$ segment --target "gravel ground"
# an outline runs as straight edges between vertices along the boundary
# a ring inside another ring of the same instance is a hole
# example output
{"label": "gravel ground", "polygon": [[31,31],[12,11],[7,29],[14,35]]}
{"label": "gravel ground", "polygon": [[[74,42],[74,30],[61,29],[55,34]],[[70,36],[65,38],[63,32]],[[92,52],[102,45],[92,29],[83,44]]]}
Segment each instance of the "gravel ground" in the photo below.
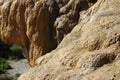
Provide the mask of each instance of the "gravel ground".
{"label": "gravel ground", "polygon": [[30,68],[28,63],[26,59],[21,59],[23,60],[15,61],[8,61],[12,68],[12,69],[7,70],[7,74],[10,76],[15,76],[16,73],[22,74],[28,70]]}
{"label": "gravel ground", "polygon": [[0,75],[1,76],[14,77],[15,77],[16,73],[18,74],[22,74],[27,71],[30,67],[27,60],[25,59],[20,59],[22,60],[14,61],[16,60],[8,61],[10,65],[12,68],[12,69],[7,70],[5,74]]}

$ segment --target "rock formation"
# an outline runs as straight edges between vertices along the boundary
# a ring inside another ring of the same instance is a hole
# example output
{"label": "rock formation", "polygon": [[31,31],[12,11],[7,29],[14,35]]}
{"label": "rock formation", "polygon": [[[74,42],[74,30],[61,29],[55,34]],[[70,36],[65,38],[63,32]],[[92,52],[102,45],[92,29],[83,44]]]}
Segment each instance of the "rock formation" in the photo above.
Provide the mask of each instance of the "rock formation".
{"label": "rock formation", "polygon": [[32,68],[26,73],[20,76],[18,80],[119,80],[120,78],[120,27],[119,29],[120,23],[120,1],[118,0],[5,0],[1,0],[0,5],[0,25],[1,23],[0,30],[0,36],[4,42],[8,43],[15,42],[20,44],[24,46],[25,51],[25,55],[29,61],[31,66],[36,66]]}
{"label": "rock formation", "polygon": [[[65,35],[69,33],[77,23],[79,18],[79,11],[81,11],[90,7],[92,5],[88,5],[93,2],[91,2],[86,0],[85,1],[77,0],[76,1],[72,0],[69,1],[55,0],[15,0],[1,0],[0,3],[0,22],[1,26],[0,29],[1,35],[1,39],[6,43],[11,43],[15,42],[23,46],[24,50],[24,56],[28,59],[30,64],[32,67],[35,66],[35,60],[39,57],[49,52],[57,47],[57,43],[58,44],[61,42]],[[82,7],[83,2],[85,5]]]}
{"label": "rock formation", "polygon": [[52,50],[56,47],[56,42],[54,38],[55,34],[55,29],[53,26],[55,20],[58,14],[58,9],[59,11],[57,4],[54,0],[50,0],[46,2],[45,0],[40,0],[36,1],[30,0],[5,0],[1,1],[2,6],[0,7],[1,11],[1,19],[2,17],[0,30],[1,34],[1,38],[4,42],[8,43],[12,43],[15,42],[21,44],[24,48],[24,53],[25,57],[29,60],[31,66],[32,66],[36,65],[34,63],[37,58],[42,55]]}

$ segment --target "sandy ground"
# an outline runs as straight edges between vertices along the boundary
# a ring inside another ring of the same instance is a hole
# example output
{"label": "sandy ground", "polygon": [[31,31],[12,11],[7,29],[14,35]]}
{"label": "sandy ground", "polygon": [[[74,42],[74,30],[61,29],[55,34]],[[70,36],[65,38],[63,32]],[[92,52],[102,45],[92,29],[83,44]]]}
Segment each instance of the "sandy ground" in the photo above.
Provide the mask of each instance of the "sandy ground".
{"label": "sandy ground", "polygon": [[12,60],[13,61],[8,61],[10,65],[12,68],[12,69],[7,70],[5,74],[2,74],[9,77],[15,77],[15,75],[16,73],[21,74],[25,73],[30,67],[27,60],[26,59],[22,59],[18,61]]}

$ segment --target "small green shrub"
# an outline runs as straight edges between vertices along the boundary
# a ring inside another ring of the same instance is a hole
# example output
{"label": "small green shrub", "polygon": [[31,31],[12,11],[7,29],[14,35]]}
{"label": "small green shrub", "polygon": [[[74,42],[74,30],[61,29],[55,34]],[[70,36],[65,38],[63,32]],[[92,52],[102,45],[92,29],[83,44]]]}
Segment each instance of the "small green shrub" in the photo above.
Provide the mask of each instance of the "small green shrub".
{"label": "small green shrub", "polygon": [[10,59],[19,59],[23,58],[22,51],[23,53],[23,49],[22,46],[21,46],[17,44],[12,44],[10,48],[11,52],[11,54],[9,56]]}
{"label": "small green shrub", "polygon": [[20,73],[16,73],[15,76],[15,77],[19,77],[21,74]]}
{"label": "small green shrub", "polygon": [[15,44],[13,44],[10,48],[12,51],[21,53],[22,51],[22,46]]}
{"label": "small green shrub", "polygon": [[5,44],[0,38],[0,56],[6,59],[11,59],[9,60],[17,59],[18,60],[24,58],[22,54],[23,53],[23,49],[22,46],[19,45],[15,43],[11,44]]}
{"label": "small green shrub", "polygon": [[7,61],[3,58],[0,57],[0,73],[4,72],[6,70],[11,68],[11,67]]}

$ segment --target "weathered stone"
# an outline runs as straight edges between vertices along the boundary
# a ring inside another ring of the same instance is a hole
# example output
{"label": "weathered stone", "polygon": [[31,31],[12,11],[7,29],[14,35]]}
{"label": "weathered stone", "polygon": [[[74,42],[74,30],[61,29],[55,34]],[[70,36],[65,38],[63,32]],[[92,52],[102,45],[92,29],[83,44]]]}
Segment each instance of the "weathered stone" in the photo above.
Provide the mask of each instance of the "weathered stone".
{"label": "weathered stone", "polygon": [[[63,37],[70,32],[77,23],[77,22],[79,18],[79,8],[82,6],[80,3],[86,3],[86,4],[83,8],[87,7],[88,9],[88,5],[87,0],[83,1],[79,0],[81,1],[76,0],[75,2],[74,1],[74,0],[67,1],[65,0],[61,1],[57,0],[21,0],[1,0],[0,3],[0,23],[1,25],[0,30],[1,34],[1,39],[6,43],[11,43],[15,42],[23,46],[24,50],[24,56],[28,59],[31,66],[35,66],[35,60],[42,55],[46,54],[47,53],[56,48],[58,41],[58,44],[62,41]],[[68,6],[72,7],[67,13],[63,12],[64,9],[67,10],[67,6],[70,7]],[[71,2],[74,2],[74,3],[73,5]],[[79,6],[80,4],[81,6]]]}
{"label": "weathered stone", "polygon": [[32,1],[34,0],[13,0],[15,1],[9,0],[4,0],[3,3],[0,8],[1,10],[0,14],[0,19],[3,19],[0,21],[1,25],[0,30],[1,34],[1,38],[4,42],[8,43],[12,43],[15,42],[22,45],[24,48],[25,57],[29,60],[31,66],[34,66],[35,64],[35,60],[40,56],[46,53],[51,51],[52,50],[56,47],[56,42],[54,38],[55,36],[55,30],[53,26],[55,20],[58,14],[58,9],[59,11],[57,4],[54,0],[48,0],[47,2],[44,0]]}
{"label": "weathered stone", "polygon": [[56,29],[57,36],[56,34],[57,40],[58,45],[66,35],[70,32],[71,32],[71,31],[74,27],[77,23],[78,25],[79,13],[80,12],[89,8],[94,2],[90,2],[93,0],[89,1],[91,0],[68,0],[70,1],[65,1],[67,2],[63,1],[66,3],[65,5],[61,7],[59,11],[60,15],[61,16],[57,18],[55,22],[54,26]]}
{"label": "weathered stone", "polygon": [[[23,35],[22,32],[23,30],[20,31],[22,35],[27,36],[23,40],[22,42],[20,38],[18,41],[16,35],[13,29],[12,31],[15,35],[13,36],[14,35],[9,35],[11,37],[5,37],[5,33],[6,33],[10,32],[12,34],[12,33],[8,30],[12,28],[12,26],[10,27],[5,25],[12,25],[13,20],[17,27],[19,27],[17,21],[19,19],[18,17],[15,21],[13,15],[9,16],[11,18],[5,18],[8,13],[7,9],[0,8],[1,9],[1,13],[2,19],[0,29],[1,33],[1,38],[6,42],[11,42],[11,40],[13,40],[18,43],[22,44],[27,49],[25,49],[29,59],[31,64],[35,64],[37,65],[33,68],[32,68],[26,73],[21,76],[20,76],[18,80],[119,80],[120,78],[120,70],[119,72],[120,66],[120,27],[119,29],[120,23],[120,7],[120,1],[118,0],[63,0],[45,0],[47,1],[41,0],[32,1],[28,0],[29,4],[27,1],[23,0],[23,2],[21,5],[25,5],[25,15],[24,13],[25,18],[24,20],[22,16],[19,21],[24,21],[25,25],[25,27],[21,29],[27,28],[26,29]],[[59,43],[58,47],[54,50],[40,57],[39,56],[45,52],[46,53],[46,49],[49,50],[53,50],[49,47],[43,45],[45,44],[50,45],[57,42]],[[1,5],[7,4],[11,5],[11,8],[14,2],[15,5],[15,1],[11,2],[7,1],[7,3],[3,2],[3,4]],[[52,33],[52,37],[46,36],[48,37],[45,36],[50,34],[48,33]],[[55,30],[53,31],[47,32],[50,29]],[[3,28],[8,29],[6,32],[3,30],[5,29]],[[54,14],[49,15],[51,11]],[[49,9],[50,5],[53,8]],[[16,9],[11,12],[15,13],[13,12],[18,9]],[[18,6],[21,4],[20,3],[16,5]],[[15,40],[11,38],[15,38],[17,40]],[[17,1],[16,3],[20,0],[15,0]],[[51,39],[49,41],[49,38],[53,38]],[[44,30],[46,33],[43,33]],[[56,37],[56,40],[53,39]],[[43,26],[45,27],[41,27],[41,25]],[[9,10],[11,11],[12,8]],[[56,5],[57,7],[54,6]],[[21,12],[20,15],[22,14]],[[4,24],[5,26],[2,25]],[[47,26],[50,25],[52,26]],[[3,34],[4,31],[4,36]]]}
{"label": "weathered stone", "polygon": [[120,21],[119,17],[120,17],[119,11],[120,13],[119,7],[120,1],[116,0],[110,0],[112,1],[106,0],[98,0],[97,3],[92,6],[92,7],[85,11],[80,12],[80,15],[78,24],[73,28],[72,32],[67,35],[56,49],[50,53],[47,54],[37,59],[36,63],[38,66],[29,71],[25,74],[20,77],[19,80],[42,80],[46,79],[55,80],[119,80],[120,78],[120,73],[119,69],[120,65],[119,66],[120,60],[120,56],[119,58],[120,49],[119,51],[120,45],[120,27],[119,29],[120,23],[119,25]]}

